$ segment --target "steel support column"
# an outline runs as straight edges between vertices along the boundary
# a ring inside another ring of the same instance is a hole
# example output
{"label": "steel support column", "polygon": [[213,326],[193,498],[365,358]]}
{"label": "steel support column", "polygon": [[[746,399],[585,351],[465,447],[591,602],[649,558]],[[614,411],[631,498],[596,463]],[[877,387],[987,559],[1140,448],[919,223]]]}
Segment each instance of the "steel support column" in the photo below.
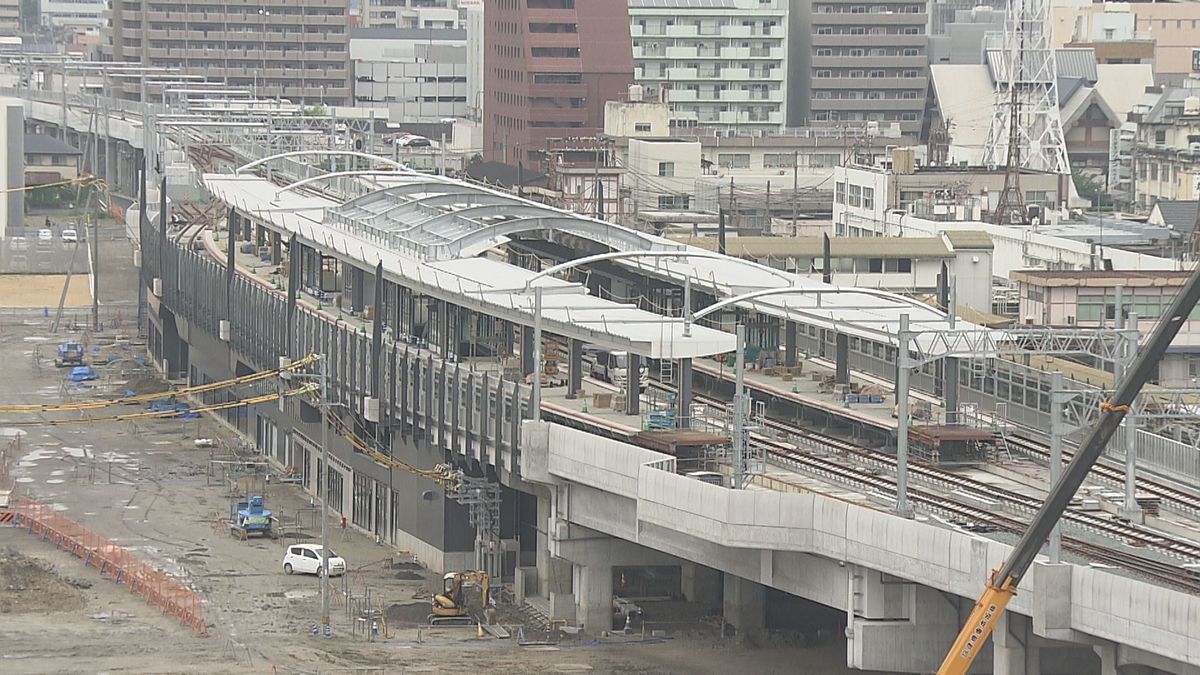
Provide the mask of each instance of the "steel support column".
{"label": "steel support column", "polygon": [[[1051,373],[1050,394],[1050,427],[1049,431],[1050,439],[1050,486],[1056,484],[1062,474],[1062,443],[1064,434],[1063,423],[1063,408],[1064,404],[1062,391],[1063,387],[1063,376],[1061,372],[1056,371]],[[1061,562],[1061,523],[1056,523],[1048,539],[1048,555],[1050,564],[1057,564]]]}
{"label": "steel support column", "polygon": [[785,350],[784,365],[790,368],[796,366],[798,362],[797,327],[796,322],[789,320],[785,320],[784,342]]}
{"label": "steel support column", "polygon": [[850,385],[849,343],[849,336],[841,332],[835,334],[836,353],[835,367],[836,365],[835,378],[836,384],[845,385]]}
{"label": "steel support column", "polygon": [[627,360],[626,389],[626,415],[640,415],[640,372],[642,359],[640,355],[629,351]]}
{"label": "steel support column", "polygon": [[577,339],[568,339],[568,386],[567,399],[575,399],[582,388],[583,370],[582,350],[583,342]]}
{"label": "steel support column", "polygon": [[683,429],[695,428],[691,418],[692,414],[691,410],[692,406],[693,375],[692,358],[681,358],[678,362],[678,374],[677,427]]}
{"label": "steel support column", "polygon": [[909,406],[909,377],[911,368],[909,350],[909,314],[901,314],[899,324],[897,365],[898,369],[897,384],[897,495],[895,509],[898,514],[905,517],[912,517],[913,512],[907,498],[908,466],[908,437],[910,413]]}
{"label": "steel support column", "polygon": [[959,380],[960,360],[954,357],[948,357],[943,360],[943,368],[942,373],[943,381],[942,394],[945,406],[945,424],[957,424],[959,420]]}

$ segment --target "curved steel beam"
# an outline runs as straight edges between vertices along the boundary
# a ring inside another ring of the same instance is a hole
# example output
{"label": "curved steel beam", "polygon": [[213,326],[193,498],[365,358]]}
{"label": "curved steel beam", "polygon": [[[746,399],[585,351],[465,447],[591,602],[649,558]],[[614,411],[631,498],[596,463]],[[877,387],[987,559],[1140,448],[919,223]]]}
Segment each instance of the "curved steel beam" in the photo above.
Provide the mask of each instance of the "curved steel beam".
{"label": "curved steel beam", "polygon": [[392,159],[362,152],[345,150],[301,150],[279,153],[255,160],[235,169],[235,175],[240,174],[244,171],[249,170],[273,160],[299,156],[353,156],[377,161],[404,171],[408,172],[407,166]]}
{"label": "curved steel beam", "polygon": [[[400,196],[430,192],[437,194],[454,194],[458,195],[483,194],[484,192],[466,184],[444,180],[439,177],[432,176],[415,172],[408,172],[403,175],[415,178],[421,178],[420,182],[414,182],[398,185],[383,187],[358,196],[345,202],[342,207],[354,207],[360,202],[366,201],[381,194]],[[439,186],[450,189],[436,190]]]}
{"label": "curved steel beam", "polygon": [[681,258],[726,259],[740,263],[759,267],[788,283],[790,287],[794,285],[795,278],[777,270],[752,262],[710,251],[698,250],[694,251],[623,251],[602,253],[583,257],[552,266],[536,274],[526,281],[526,289],[538,279],[579,266],[607,260],[647,257],[654,258]]}
{"label": "curved steel beam", "polygon": [[301,187],[327,179],[348,176],[393,176],[404,175],[394,171],[370,170],[352,170],[348,171],[342,171],[325,173],[299,180],[282,187],[275,192],[275,199],[285,192],[293,191]]}
{"label": "curved steel beam", "polygon": [[874,289],[856,288],[812,288],[791,287],[787,288],[760,289],[721,300],[689,316],[684,316],[684,336],[689,336],[691,324],[702,318],[736,303],[772,296],[791,294],[822,295],[865,295],[884,298],[893,301],[900,301],[922,310],[945,314],[940,310],[910,298]]}
{"label": "curved steel beam", "polygon": [[481,228],[463,235],[441,246],[446,254],[455,254],[479,244],[520,232],[540,230],[551,231],[562,231],[587,237],[599,243],[615,248],[622,245],[643,250],[659,244],[639,232],[609,223],[566,215],[559,216],[547,215],[513,219]]}
{"label": "curved steel beam", "polygon": [[697,312],[692,317],[692,322],[738,302],[754,300],[759,298],[786,294],[809,295],[865,295],[903,302],[919,309],[945,314],[938,309],[910,298],[887,292],[874,289],[860,288],[811,288],[794,287],[790,288],[782,288],[760,289],[721,300]]}

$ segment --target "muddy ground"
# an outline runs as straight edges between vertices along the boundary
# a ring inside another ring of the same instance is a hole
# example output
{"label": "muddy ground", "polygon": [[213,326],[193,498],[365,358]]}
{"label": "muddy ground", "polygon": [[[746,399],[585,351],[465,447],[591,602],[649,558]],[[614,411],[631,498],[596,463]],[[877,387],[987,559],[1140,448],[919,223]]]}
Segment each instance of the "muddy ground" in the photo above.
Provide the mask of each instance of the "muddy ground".
{"label": "muddy ground", "polygon": [[[378,545],[365,534],[334,528],[333,548],[349,562],[352,572],[335,581],[332,638],[313,637],[311,629],[320,613],[317,578],[283,573],[281,560],[286,541],[314,540],[320,529],[306,510],[310,499],[297,487],[275,483],[264,489],[270,509],[302,523],[286,540],[232,538],[224,522],[231,491],[220,470],[210,471],[209,458],[234,445],[231,431],[211,419],[50,425],[40,418],[0,413],[0,429],[20,428],[19,442],[0,433],[0,454],[8,458],[17,495],[38,498],[200,592],[210,635],[201,638],[78,560],[22,530],[0,525],[0,673],[366,673],[370,672],[505,673],[842,673],[845,654],[843,638],[802,646],[785,638],[771,640],[764,646],[748,646],[735,638],[720,639],[711,626],[698,621],[670,627],[667,639],[569,637],[558,644],[520,647],[514,639],[477,638],[475,628],[433,628],[423,625],[430,591],[439,583],[405,552]],[[0,317],[0,360],[7,370],[0,380],[0,402],[52,403],[123,393],[138,372],[106,372],[92,390],[63,389],[63,371],[32,358],[36,346],[56,344],[40,318],[20,318]],[[374,641],[357,631],[348,613],[346,597],[363,598],[369,593],[375,606],[391,621]],[[516,607],[501,607],[501,617],[515,632],[521,620]],[[196,438],[218,438],[218,449],[195,448]]]}

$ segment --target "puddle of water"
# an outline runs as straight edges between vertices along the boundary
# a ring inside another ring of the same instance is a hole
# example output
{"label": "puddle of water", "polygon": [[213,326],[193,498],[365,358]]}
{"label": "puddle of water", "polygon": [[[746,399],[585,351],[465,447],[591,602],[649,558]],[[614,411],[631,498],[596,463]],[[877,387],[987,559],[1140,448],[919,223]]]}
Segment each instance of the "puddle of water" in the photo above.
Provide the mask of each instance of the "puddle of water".
{"label": "puddle of water", "polygon": [[15,482],[20,483],[30,483],[34,482],[34,479],[30,477],[20,477],[15,479]]}
{"label": "puddle of water", "polygon": [[60,484],[64,483],[64,479],[58,479],[52,478],[45,481],[48,484]]}

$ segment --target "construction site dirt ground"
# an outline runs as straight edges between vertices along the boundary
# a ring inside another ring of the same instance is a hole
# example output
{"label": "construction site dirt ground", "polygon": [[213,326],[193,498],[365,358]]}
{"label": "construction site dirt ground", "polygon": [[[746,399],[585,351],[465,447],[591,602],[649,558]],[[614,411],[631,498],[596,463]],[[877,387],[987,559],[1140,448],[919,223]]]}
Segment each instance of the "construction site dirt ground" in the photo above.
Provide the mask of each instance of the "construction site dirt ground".
{"label": "construction site dirt ground", "polygon": [[[0,306],[12,308],[47,308],[52,314],[59,304],[67,276],[54,274],[2,274],[0,278]],[[63,306],[70,308],[91,307],[92,301],[88,275],[72,275]]]}
{"label": "construction site dirt ground", "polygon": [[[191,673],[511,672],[732,673],[844,673],[845,641],[839,635],[815,646],[747,646],[735,638],[719,639],[714,629],[700,623],[672,627],[666,640],[570,637],[556,645],[520,647],[515,639],[478,638],[474,628],[418,628],[427,612],[429,592],[441,583],[433,574],[409,564],[406,553],[376,544],[372,536],[333,525],[332,545],[354,571],[334,581],[333,637],[314,637],[311,630],[319,615],[318,578],[283,574],[284,541],[317,541],[319,526],[309,515],[310,498],[297,487],[275,482],[264,489],[268,507],[288,519],[299,516],[303,530],[285,540],[257,539],[242,542],[230,536],[226,523],[230,492],[221,471],[209,472],[210,457],[225,450],[196,448],[195,438],[214,438],[224,447],[233,447],[232,431],[213,419],[45,424],[49,418],[0,413],[0,430],[25,432],[18,440],[0,435],[0,445],[15,481],[14,496],[37,498],[200,592],[210,635],[198,636],[76,558],[25,531],[3,524],[0,534],[0,673],[186,672]],[[0,386],[0,403],[54,403],[119,395],[144,373],[105,372],[92,390],[64,389],[64,371],[34,360],[36,345],[54,344],[67,336],[47,336],[45,320],[32,319],[0,330],[0,359],[7,365]],[[368,593],[393,621],[375,642],[356,632],[348,616],[344,592],[360,598]],[[72,422],[80,415],[56,413],[52,419]],[[502,619],[518,616],[512,608],[501,607]]]}

